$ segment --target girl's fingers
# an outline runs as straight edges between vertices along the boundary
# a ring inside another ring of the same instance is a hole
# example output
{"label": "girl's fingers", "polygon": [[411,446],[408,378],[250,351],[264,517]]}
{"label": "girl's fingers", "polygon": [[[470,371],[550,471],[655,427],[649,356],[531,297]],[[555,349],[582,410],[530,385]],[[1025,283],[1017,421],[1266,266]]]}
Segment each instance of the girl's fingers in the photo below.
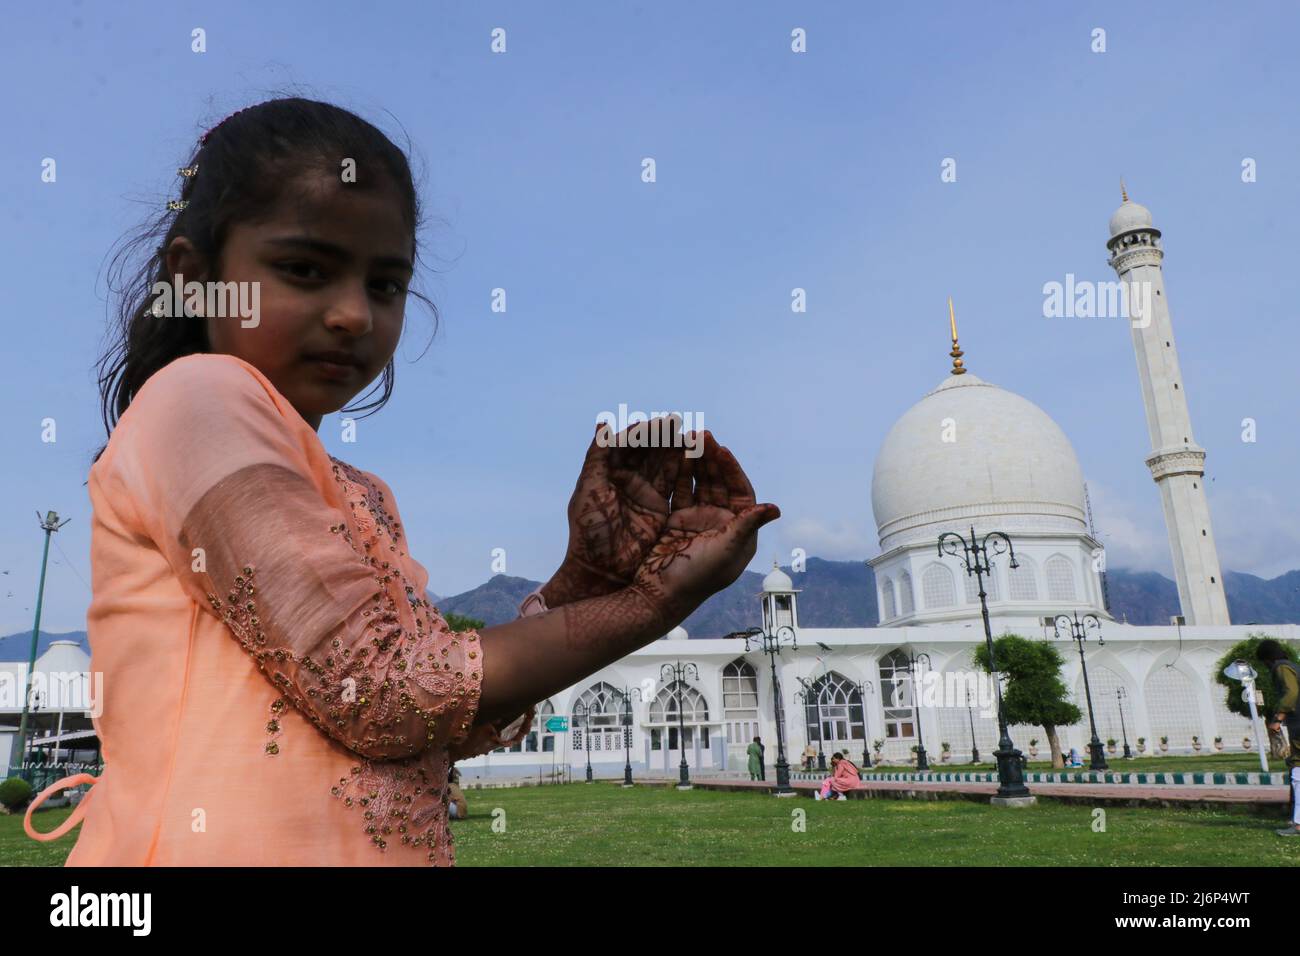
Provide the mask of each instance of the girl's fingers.
{"label": "girl's fingers", "polygon": [[593,479],[602,483],[609,481],[612,449],[610,443],[612,432],[604,422],[597,424],[595,432],[585,456],[579,482]]}
{"label": "girl's fingers", "polygon": [[720,447],[709,430],[705,430],[702,448],[702,454],[696,461],[697,482],[696,497],[698,503],[724,508],[729,508],[727,488],[719,464]]}
{"label": "girl's fingers", "polygon": [[642,476],[666,501],[671,494],[677,475],[675,459],[680,456],[679,440],[681,417],[676,413],[633,424],[608,440],[613,446],[611,453],[611,469],[620,472],[635,472]]}
{"label": "girl's fingers", "polygon": [[731,527],[738,539],[743,541],[755,534],[764,525],[780,517],[780,508],[771,502],[752,506],[738,514],[732,523]]}
{"label": "girl's fingers", "polygon": [[729,499],[729,507],[733,510],[741,510],[756,503],[756,497],[752,485],[737,460],[727,447],[722,447],[718,460],[718,466],[725,482]]}
{"label": "girl's fingers", "polygon": [[693,484],[697,459],[689,458],[683,455],[679,462],[678,468],[673,490],[671,506],[673,511],[692,507],[696,504]]}
{"label": "girl's fingers", "polygon": [[683,455],[683,450],[675,444],[670,443],[663,446],[644,450],[639,470],[645,479],[666,501],[669,497],[675,484]]}

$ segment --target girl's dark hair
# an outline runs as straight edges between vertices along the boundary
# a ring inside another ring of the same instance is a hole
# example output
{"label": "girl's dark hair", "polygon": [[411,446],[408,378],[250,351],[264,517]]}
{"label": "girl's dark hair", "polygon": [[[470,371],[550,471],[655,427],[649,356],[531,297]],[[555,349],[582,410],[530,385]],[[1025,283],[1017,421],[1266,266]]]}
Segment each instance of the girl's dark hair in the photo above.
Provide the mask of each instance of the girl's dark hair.
{"label": "girl's dark hair", "polygon": [[[187,205],[175,211],[167,207],[119,251],[110,267],[109,291],[119,299],[117,319],[110,327],[110,343],[97,363],[103,421],[108,434],[151,375],[181,356],[211,351],[203,318],[154,317],[150,310],[155,282],[172,283],[165,259],[166,250],[177,236],[185,236],[209,264],[209,279],[219,279],[222,247],[232,224],[258,222],[295,189],[303,172],[316,169],[340,176],[344,159],[354,160],[355,189],[394,188],[405,219],[411,230],[414,261],[419,262],[417,235],[422,224],[421,209],[407,157],[381,130],[352,112],[328,103],[289,96],[267,100],[234,113],[204,134],[184,168],[199,167],[194,175],[181,178],[179,200]],[[393,390],[395,369],[391,358],[376,388],[383,388],[378,400],[344,410],[374,412],[387,403]],[[148,252],[125,285],[119,282],[138,246]],[[408,293],[430,306],[437,326],[437,307],[414,288]]]}
{"label": "girl's dark hair", "polygon": [[1278,641],[1268,638],[1259,642],[1256,648],[1256,655],[1258,659],[1266,662],[1270,662],[1289,659],[1289,656]]}

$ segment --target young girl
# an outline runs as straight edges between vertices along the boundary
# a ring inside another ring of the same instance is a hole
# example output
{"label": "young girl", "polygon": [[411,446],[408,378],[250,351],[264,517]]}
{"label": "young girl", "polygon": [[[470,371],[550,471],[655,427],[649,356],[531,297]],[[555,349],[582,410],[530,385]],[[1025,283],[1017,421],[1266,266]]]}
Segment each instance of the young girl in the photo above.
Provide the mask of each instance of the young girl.
{"label": "young girl", "polygon": [[[333,105],[286,97],[241,110],[207,132],[185,170],[181,199],[169,204],[165,234],[124,312],[121,339],[100,364],[108,442],[91,470],[93,599],[87,617],[93,669],[103,674],[102,715],[94,721],[105,759],[101,777],[79,774],[48,787],[26,812],[26,832],[38,840],[56,839],[85,819],[67,865],[452,865],[454,857],[447,821],[448,764],[522,739],[541,701],[665,634],[710,595],[736,579],[755,553],[757,529],[780,514],[774,504],[759,505],[737,460],[704,431],[700,457],[686,457],[680,442],[625,449],[598,427],[569,506],[570,540],[562,566],[508,625],[454,634],[425,596],[428,574],[414,559],[392,492],[382,480],[328,455],[316,433],[323,416],[339,411],[382,375],[382,397],[361,410],[382,406],[393,390],[393,361],[417,251],[418,202],[405,155],[371,124]],[[206,314],[203,300],[176,318],[157,306],[152,285],[175,277],[255,287],[259,316]],[[94,783],[65,824],[46,835],[32,829],[32,811],[52,791]]]}

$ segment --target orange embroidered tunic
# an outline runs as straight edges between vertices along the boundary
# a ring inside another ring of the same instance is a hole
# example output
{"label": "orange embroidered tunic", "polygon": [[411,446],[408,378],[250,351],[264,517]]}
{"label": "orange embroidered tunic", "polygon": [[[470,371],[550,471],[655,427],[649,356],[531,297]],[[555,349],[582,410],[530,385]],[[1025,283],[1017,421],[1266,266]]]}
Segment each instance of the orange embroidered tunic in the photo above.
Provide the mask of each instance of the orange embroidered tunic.
{"label": "orange embroidered tunic", "polygon": [[[102,775],[69,777],[47,788],[28,810],[24,828],[35,839],[53,839],[84,822],[66,865],[453,865],[454,853],[447,812],[449,763],[520,740],[534,716],[532,709],[505,728],[476,723],[484,655],[476,632],[453,633],[425,596],[428,573],[410,556],[392,492],[380,479],[329,456],[316,433],[255,367],[231,355],[195,354],[175,360],[147,381],[116,426],[104,453],[91,469],[93,599],[87,615],[92,670],[103,673],[102,715],[94,720],[105,760]],[[31,825],[32,812],[51,791],[82,782],[95,783],[66,822],[50,834],[38,834]]]}

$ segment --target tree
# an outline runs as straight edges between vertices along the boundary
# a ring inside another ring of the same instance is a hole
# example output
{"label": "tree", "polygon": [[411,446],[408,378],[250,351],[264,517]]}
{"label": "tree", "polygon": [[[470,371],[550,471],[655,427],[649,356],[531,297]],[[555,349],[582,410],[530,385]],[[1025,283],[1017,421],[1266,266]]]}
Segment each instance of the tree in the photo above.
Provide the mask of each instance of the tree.
{"label": "tree", "polygon": [[[1241,698],[1242,684],[1223,674],[1223,669],[1236,660],[1246,660],[1257,672],[1256,688],[1263,693],[1264,704],[1257,705],[1266,725],[1270,716],[1276,712],[1278,697],[1274,683],[1270,676],[1268,664],[1257,658],[1257,649],[1260,642],[1270,636],[1262,633],[1253,633],[1229,649],[1215,665],[1214,680],[1227,689],[1225,705],[1229,711],[1243,717],[1250,718],[1249,704]],[[1285,747],[1280,730],[1268,731],[1269,749],[1275,757],[1285,757]],[[1296,652],[1287,642],[1278,641],[1291,660],[1297,661]]]}
{"label": "tree", "polygon": [[[1009,725],[1039,725],[1043,727],[1050,746],[1053,768],[1064,768],[1057,730],[1057,726],[1072,725],[1082,720],[1082,712],[1069,698],[1068,691],[1060,676],[1063,659],[1055,647],[1043,641],[1033,641],[1018,635],[1006,635],[994,640],[994,652],[999,672],[1008,678],[1003,695],[1004,716]],[[990,671],[987,645],[981,644],[973,652],[974,663],[986,672]]]}
{"label": "tree", "polygon": [[483,629],[486,625],[484,621],[466,616],[460,615],[453,612],[447,612],[443,616],[450,630],[454,632],[461,632],[469,630],[478,630]]}
{"label": "tree", "polygon": [[[1226,676],[1222,670],[1237,659],[1246,660],[1260,675],[1255,686],[1263,693],[1264,701],[1260,713],[1266,717],[1274,713],[1277,702],[1277,693],[1273,682],[1269,677],[1269,666],[1258,658],[1256,652],[1260,642],[1270,637],[1262,633],[1252,633],[1244,640],[1232,646],[1219,660],[1215,666],[1214,678],[1219,685],[1228,688],[1224,706],[1231,712],[1249,719],[1250,715],[1249,705],[1241,697],[1242,683]],[[1293,662],[1297,660],[1296,651],[1284,641],[1278,641]]]}

